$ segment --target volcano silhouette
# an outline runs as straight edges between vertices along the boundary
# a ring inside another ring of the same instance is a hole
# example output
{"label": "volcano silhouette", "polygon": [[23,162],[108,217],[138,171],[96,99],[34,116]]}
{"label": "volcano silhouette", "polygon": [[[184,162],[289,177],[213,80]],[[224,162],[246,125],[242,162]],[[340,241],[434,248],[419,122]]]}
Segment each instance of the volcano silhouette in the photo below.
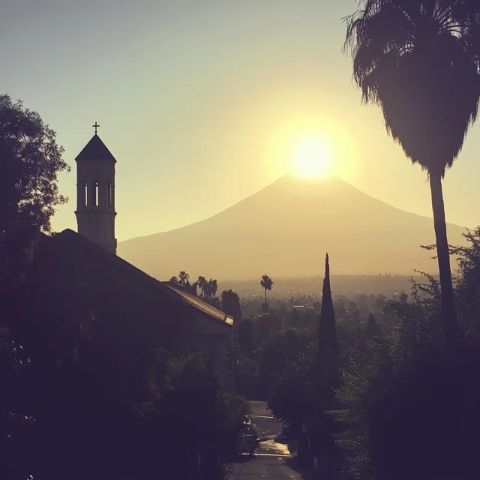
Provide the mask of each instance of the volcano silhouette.
{"label": "volcano silhouette", "polygon": [[[119,244],[119,255],[152,275],[165,280],[184,269],[194,277],[202,275],[219,279],[251,279],[265,273],[275,277],[302,277],[318,275],[322,268],[326,250],[331,254],[335,274],[413,274],[415,270],[437,272],[437,266],[430,253],[419,246],[434,243],[433,219],[395,208],[366,194],[337,177],[312,181],[286,176],[218,214],[199,222],[170,231],[132,239]],[[448,225],[450,244],[463,244],[462,227]]]}

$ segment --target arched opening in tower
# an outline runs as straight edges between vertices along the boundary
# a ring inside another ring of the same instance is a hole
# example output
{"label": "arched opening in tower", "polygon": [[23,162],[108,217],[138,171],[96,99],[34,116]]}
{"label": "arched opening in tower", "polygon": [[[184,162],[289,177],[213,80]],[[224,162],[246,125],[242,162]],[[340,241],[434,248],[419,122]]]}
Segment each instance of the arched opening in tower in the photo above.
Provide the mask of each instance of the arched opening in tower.
{"label": "arched opening in tower", "polygon": [[113,187],[112,183],[109,183],[108,186],[108,206],[111,207],[113,206]]}
{"label": "arched opening in tower", "polygon": [[96,206],[95,207],[99,206],[99,185],[98,181],[94,181],[92,184],[91,198],[92,202],[92,206]]}

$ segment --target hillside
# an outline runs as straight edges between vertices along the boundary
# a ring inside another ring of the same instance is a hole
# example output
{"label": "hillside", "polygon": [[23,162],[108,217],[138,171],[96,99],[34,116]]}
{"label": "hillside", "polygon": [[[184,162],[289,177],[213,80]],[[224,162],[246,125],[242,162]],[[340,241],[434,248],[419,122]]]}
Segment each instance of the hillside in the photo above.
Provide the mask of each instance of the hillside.
{"label": "hillside", "polygon": [[[169,278],[180,270],[187,270],[193,277],[201,274],[219,279],[250,279],[266,273],[274,277],[305,277],[318,275],[322,271],[325,251],[331,254],[333,272],[338,275],[387,273],[409,275],[416,270],[431,272],[436,271],[436,263],[431,258],[432,254],[421,249],[420,245],[434,243],[433,220],[397,209],[362,192],[339,178],[309,181],[287,176],[280,179],[258,192],[216,215],[200,222],[170,231],[132,239],[119,244],[118,255],[158,278]],[[455,245],[462,242],[462,227],[449,224],[449,242]]]}

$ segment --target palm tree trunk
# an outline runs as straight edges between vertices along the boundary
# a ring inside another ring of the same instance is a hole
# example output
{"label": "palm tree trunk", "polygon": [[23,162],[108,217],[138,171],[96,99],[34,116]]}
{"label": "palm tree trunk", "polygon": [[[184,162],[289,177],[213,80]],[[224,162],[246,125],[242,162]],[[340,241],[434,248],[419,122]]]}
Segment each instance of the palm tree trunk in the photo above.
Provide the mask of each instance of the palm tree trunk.
{"label": "palm tree trunk", "polygon": [[267,299],[267,290],[265,287],[265,293],[264,300],[265,306],[267,302],[266,297]]}
{"label": "palm tree trunk", "polygon": [[446,223],[442,187],[442,178],[440,173],[430,172],[430,182],[435,234],[436,236],[436,245],[440,279],[441,295],[442,316],[445,323],[447,336],[450,339],[459,333],[459,328],[452,281]]}

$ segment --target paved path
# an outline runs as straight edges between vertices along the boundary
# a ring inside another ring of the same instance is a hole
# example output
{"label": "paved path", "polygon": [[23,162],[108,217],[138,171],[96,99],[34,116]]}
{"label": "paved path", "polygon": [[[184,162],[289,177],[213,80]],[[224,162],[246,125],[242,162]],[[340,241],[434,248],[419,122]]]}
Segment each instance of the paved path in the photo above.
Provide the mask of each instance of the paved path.
{"label": "paved path", "polygon": [[282,425],[274,420],[270,411],[268,410],[265,402],[250,401],[252,413],[250,417],[258,432],[260,443],[253,457],[246,456],[240,461],[231,465],[228,480],[256,480],[260,479],[281,480],[310,480],[310,478],[304,474],[300,473],[289,466],[291,456],[287,446],[283,444],[275,443],[275,437],[282,431]]}

